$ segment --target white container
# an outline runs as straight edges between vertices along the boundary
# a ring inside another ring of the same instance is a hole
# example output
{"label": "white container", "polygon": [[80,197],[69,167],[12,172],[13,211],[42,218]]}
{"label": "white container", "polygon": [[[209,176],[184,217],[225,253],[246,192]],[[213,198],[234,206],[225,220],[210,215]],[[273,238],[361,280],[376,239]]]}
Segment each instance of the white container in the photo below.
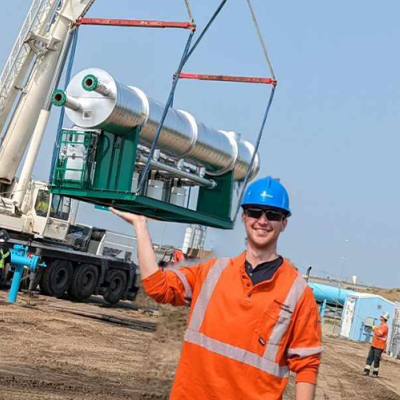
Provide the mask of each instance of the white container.
{"label": "white container", "polygon": [[170,199],[170,203],[178,206],[183,207],[185,206],[186,194],[186,192],[184,188],[174,187],[171,190]]}
{"label": "white container", "polygon": [[164,183],[163,181],[157,180],[149,180],[148,183],[146,194],[146,196],[157,200],[163,201]]}

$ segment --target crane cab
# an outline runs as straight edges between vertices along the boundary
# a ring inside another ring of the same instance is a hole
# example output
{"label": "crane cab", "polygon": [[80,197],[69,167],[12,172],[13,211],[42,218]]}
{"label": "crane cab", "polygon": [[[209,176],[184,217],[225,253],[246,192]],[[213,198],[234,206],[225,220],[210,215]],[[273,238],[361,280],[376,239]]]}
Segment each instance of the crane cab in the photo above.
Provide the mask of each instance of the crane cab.
{"label": "crane cab", "polygon": [[51,194],[46,187],[42,187],[38,186],[33,191],[33,197],[31,215],[32,213],[33,231],[34,234],[42,237],[61,241],[65,240],[70,226],[74,223],[77,211],[77,201],[67,197],[55,194]]}

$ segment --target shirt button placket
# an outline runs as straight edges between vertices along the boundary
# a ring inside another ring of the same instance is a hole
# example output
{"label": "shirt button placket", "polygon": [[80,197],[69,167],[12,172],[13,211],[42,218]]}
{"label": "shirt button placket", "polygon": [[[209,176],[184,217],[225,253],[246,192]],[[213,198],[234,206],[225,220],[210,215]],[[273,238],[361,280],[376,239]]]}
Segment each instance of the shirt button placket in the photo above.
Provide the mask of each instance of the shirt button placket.
{"label": "shirt button placket", "polygon": [[251,299],[252,284],[251,284],[248,276],[244,274],[243,273],[242,278],[244,282],[245,292],[244,301],[248,304]]}

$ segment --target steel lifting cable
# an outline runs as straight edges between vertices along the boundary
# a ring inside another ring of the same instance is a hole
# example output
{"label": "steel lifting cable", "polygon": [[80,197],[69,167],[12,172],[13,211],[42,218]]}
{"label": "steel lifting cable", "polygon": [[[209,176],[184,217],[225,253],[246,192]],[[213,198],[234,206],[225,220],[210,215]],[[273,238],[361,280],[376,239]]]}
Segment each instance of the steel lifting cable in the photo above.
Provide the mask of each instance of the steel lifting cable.
{"label": "steel lifting cable", "polygon": [[[175,91],[179,80],[179,76],[184,66],[204,36],[207,31],[218,15],[228,0],[223,0],[220,4],[203,30],[194,44],[191,47],[191,42],[195,31],[192,30],[187,42],[181,59],[177,70],[174,76],[172,85],[158,128],[150,150],[149,155],[135,194],[143,195],[144,191],[144,184],[147,178],[150,166],[150,163],[153,157],[159,137],[169,109],[173,101]],[[185,0],[185,5],[190,3],[186,0]],[[188,11],[191,15],[190,5]]]}
{"label": "steel lifting cable", "polygon": [[[194,32],[196,29],[196,27],[193,15],[190,4],[189,0],[184,0],[185,5],[188,15],[190,22],[192,25],[192,31]],[[174,97],[174,93],[173,95],[171,101],[170,107],[173,107]],[[173,80],[178,79],[180,78],[175,75],[173,76]]]}
{"label": "steel lifting cable", "polygon": [[243,183],[243,187],[239,198],[235,214],[234,215],[234,221],[236,221],[237,216],[240,210],[241,204],[247,184],[249,180],[252,169],[261,141],[266,122],[268,117],[274,96],[276,88],[276,78],[267,50],[265,43],[260,30],[259,25],[256,18],[255,13],[250,0],[246,0],[249,7],[253,22],[254,22],[258,37],[264,53],[267,63],[269,69],[272,77],[274,81],[269,99],[267,105],[263,118],[256,142],[253,155]]}
{"label": "steel lifting cable", "polygon": [[265,42],[262,35],[254,10],[251,3],[251,0],[247,0],[247,2],[253,21],[254,22],[258,37],[263,50],[264,55],[266,59],[271,75],[274,80],[276,80],[275,74],[268,53]]}
{"label": "steel lifting cable", "polygon": [[227,1],[228,0],[223,0],[218,7],[209,21],[199,36],[199,37],[194,44],[188,53],[185,63],[190,57],[204,36],[220,12],[225,5]]}
{"label": "steel lifting cable", "polygon": [[[226,4],[227,0],[223,0],[218,7],[209,21],[192,47],[188,53],[184,62],[184,64],[185,64],[206,33],[213,22],[216,18],[219,13],[222,9],[225,4]],[[195,26],[195,24],[191,10],[189,0],[185,0],[185,3],[189,17],[190,18],[193,25]],[[182,78],[183,77],[180,70],[180,73],[175,75],[173,79],[177,79],[178,80]],[[172,98],[171,104],[171,108],[172,106],[174,98]]]}
{"label": "steel lifting cable", "polygon": [[[73,33],[72,44],[70,52],[69,59],[66,72],[64,86],[64,91],[71,79],[72,71],[73,66],[77,47],[79,27],[77,25]],[[52,181],[55,166],[59,147],[59,138],[60,140],[65,114],[65,108],[61,107],[60,117],[59,118],[57,130],[57,135],[56,140],[54,144],[53,151],[49,181]]]}
{"label": "steel lifting cable", "polygon": [[90,0],[83,12],[80,16],[80,18],[83,18],[88,12],[91,7],[92,7],[96,0]]}
{"label": "steel lifting cable", "polygon": [[184,0],[187,12],[190,20],[193,26],[195,24],[189,0]]}

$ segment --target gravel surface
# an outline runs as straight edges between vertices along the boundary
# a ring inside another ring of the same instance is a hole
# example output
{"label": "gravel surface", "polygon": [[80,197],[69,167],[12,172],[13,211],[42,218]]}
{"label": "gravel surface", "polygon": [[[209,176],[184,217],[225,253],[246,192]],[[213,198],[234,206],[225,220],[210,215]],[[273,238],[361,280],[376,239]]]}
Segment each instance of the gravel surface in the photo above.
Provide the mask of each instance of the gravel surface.
{"label": "gravel surface", "polygon": [[[188,309],[168,306],[158,306],[150,299],[141,294],[135,303],[124,302],[114,307],[106,306],[99,297],[85,303],[76,303],[66,299],[57,299],[40,296],[31,300],[20,294],[16,306],[5,303],[7,293],[0,290],[0,341],[1,345],[0,368],[0,399],[11,400],[61,399],[70,400],[168,399],[180,351]],[[384,356],[381,368],[381,377],[377,379],[362,376],[362,372],[369,345],[346,341],[333,336],[327,330],[324,334],[325,350],[321,367],[316,400],[400,400],[400,362]],[[294,399],[293,377],[285,395],[285,399]]]}

